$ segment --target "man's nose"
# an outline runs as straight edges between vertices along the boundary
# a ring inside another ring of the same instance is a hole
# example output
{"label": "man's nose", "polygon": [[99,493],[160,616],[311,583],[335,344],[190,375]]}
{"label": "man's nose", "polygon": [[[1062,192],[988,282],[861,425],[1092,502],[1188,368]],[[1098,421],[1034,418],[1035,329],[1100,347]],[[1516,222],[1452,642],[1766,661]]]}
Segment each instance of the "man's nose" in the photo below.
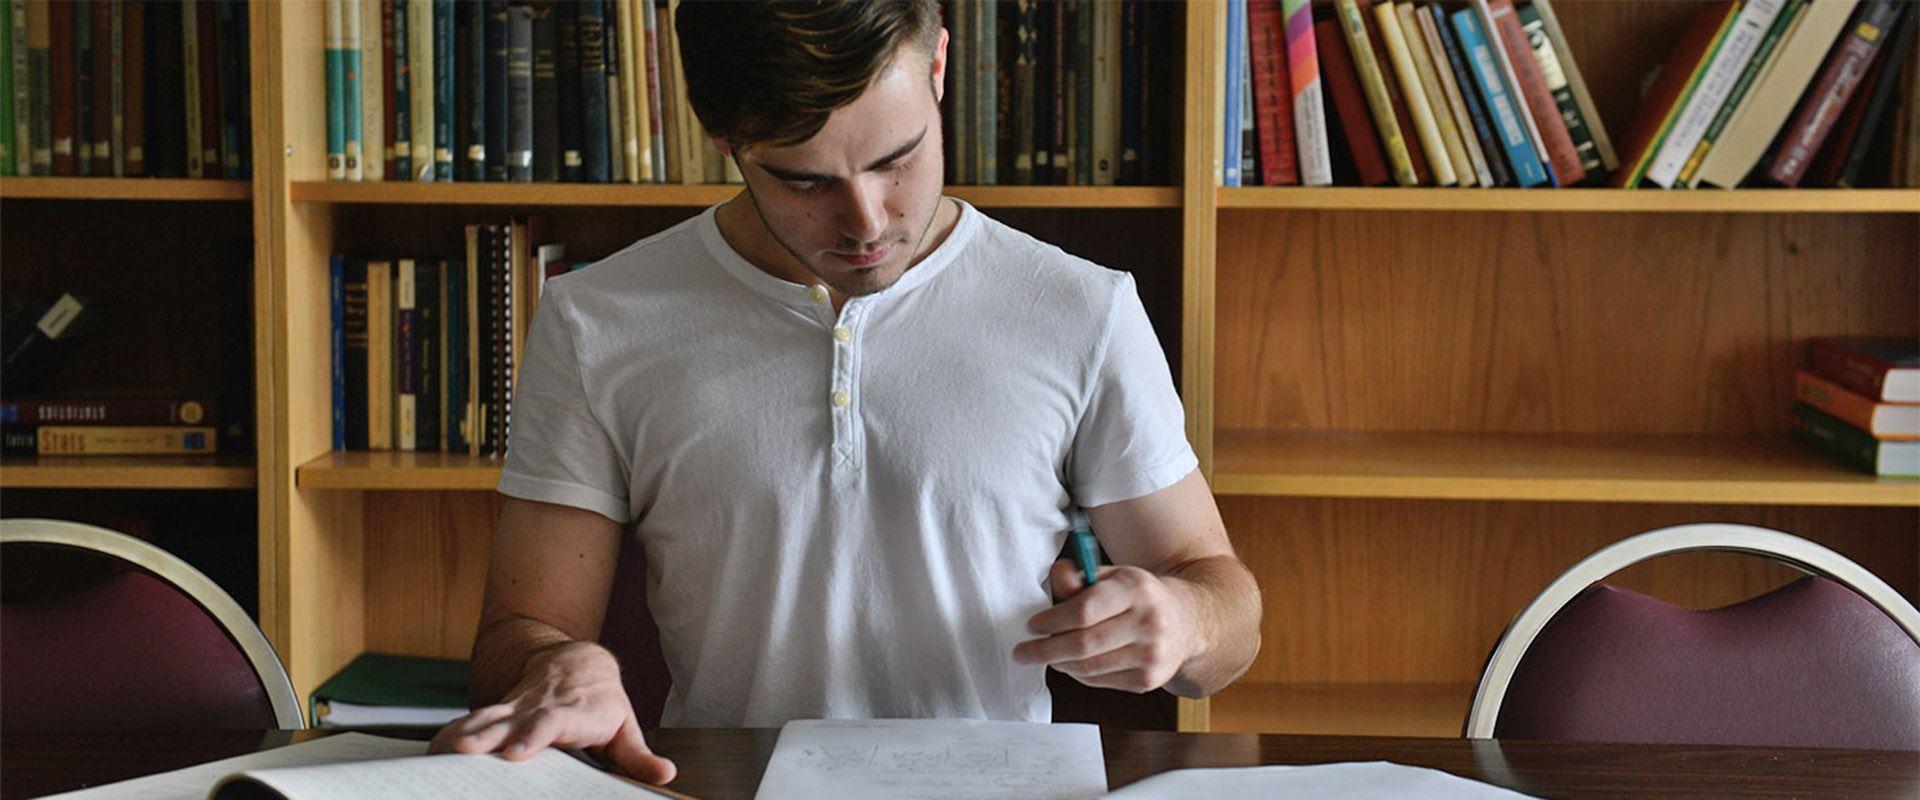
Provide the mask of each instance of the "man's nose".
{"label": "man's nose", "polygon": [[842,232],[848,238],[861,243],[873,242],[881,236],[887,226],[886,195],[882,183],[876,181],[873,176],[860,176],[844,182],[845,192],[840,216]]}

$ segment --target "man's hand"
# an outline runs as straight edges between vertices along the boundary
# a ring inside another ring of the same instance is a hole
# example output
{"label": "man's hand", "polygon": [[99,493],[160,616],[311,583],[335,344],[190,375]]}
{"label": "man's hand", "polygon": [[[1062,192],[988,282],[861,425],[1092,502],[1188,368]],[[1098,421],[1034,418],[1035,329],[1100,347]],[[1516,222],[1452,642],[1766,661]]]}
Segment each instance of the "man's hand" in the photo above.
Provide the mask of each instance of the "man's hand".
{"label": "man's hand", "polygon": [[637,780],[660,785],[671,781],[678,770],[672,761],[653,754],[645,742],[620,677],[618,664],[612,654],[594,643],[570,642],[540,650],[527,659],[524,677],[499,704],[485,706],[450,723],[433,737],[430,753],[500,753],[509,760],[523,760],[548,747],[589,749]]}
{"label": "man's hand", "polygon": [[1050,575],[1059,603],[1029,619],[1028,629],[1043,637],[1015,646],[1015,661],[1024,664],[1046,664],[1088,686],[1142,693],[1165,686],[1204,646],[1194,614],[1194,604],[1185,587],[1134,566],[1104,567],[1097,574],[1097,582],[1089,588],[1072,561],[1064,559],[1054,562]]}

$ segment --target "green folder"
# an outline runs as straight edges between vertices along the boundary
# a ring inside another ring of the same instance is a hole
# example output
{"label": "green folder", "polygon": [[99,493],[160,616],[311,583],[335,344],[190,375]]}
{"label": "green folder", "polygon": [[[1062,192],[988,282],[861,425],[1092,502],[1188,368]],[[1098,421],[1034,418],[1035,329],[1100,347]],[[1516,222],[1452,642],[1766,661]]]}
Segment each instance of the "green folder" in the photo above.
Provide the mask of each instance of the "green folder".
{"label": "green folder", "polygon": [[439,727],[447,720],[465,713],[468,707],[468,663],[464,660],[364,653],[319,687],[310,697],[309,718],[315,727]]}

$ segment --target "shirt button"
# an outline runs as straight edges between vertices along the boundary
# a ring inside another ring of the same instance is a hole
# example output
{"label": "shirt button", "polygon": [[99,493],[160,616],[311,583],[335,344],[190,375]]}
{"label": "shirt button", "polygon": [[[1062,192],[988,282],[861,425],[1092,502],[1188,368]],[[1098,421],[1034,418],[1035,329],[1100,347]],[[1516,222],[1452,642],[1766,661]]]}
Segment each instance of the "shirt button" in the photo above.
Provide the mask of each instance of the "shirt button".
{"label": "shirt button", "polygon": [[815,285],[810,292],[810,297],[815,304],[822,304],[828,302],[829,296],[825,287]]}
{"label": "shirt button", "polygon": [[838,342],[845,343],[850,342],[851,338],[851,330],[845,327],[836,327],[833,331],[833,336]]}
{"label": "shirt button", "polygon": [[833,393],[831,400],[834,406],[843,408],[849,405],[851,400],[850,394],[845,391],[837,391]]}

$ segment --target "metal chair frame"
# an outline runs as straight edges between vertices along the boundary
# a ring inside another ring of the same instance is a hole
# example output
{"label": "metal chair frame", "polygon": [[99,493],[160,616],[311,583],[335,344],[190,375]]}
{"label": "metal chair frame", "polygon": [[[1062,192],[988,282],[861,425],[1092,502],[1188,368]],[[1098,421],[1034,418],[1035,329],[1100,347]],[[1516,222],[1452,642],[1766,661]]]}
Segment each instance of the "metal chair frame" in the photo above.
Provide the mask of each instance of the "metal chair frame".
{"label": "metal chair frame", "polygon": [[1560,610],[1594,584],[1631,565],[1663,555],[1693,551],[1737,552],[1765,558],[1805,572],[1832,580],[1856,592],[1892,618],[1916,643],[1920,643],[1920,613],[1897,590],[1857,563],[1822,545],[1779,531],[1756,526],[1725,523],[1698,523],[1661,528],[1624,539],[1589,555],[1552,581],[1516,618],[1503,633],[1482,674],[1466,721],[1465,736],[1474,739],[1492,738],[1505,695],[1519,664],[1534,641]]}
{"label": "metal chair frame", "polygon": [[146,541],[113,530],[78,522],[42,519],[0,519],[0,544],[27,543],[65,547],[105,555],[139,567],[180,590],[206,611],[241,649],[265,689],[278,728],[293,730],[306,728],[297,693],[276,651],[251,617],[229,594],[203,573],[180,558]]}

